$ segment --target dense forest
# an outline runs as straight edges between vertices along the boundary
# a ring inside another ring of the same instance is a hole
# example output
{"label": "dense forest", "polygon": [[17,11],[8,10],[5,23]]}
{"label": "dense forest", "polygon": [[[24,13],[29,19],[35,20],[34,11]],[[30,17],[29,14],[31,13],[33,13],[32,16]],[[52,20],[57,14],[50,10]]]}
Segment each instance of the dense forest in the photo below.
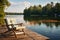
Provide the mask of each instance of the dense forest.
{"label": "dense forest", "polygon": [[49,3],[42,7],[41,5],[36,6],[36,5],[28,7],[30,8],[25,8],[24,11],[24,17],[28,17],[29,18],[34,17],[38,18],[39,17],[41,19],[58,19],[59,21],[60,17],[60,3],[55,3],[55,5],[52,1],[51,3]]}

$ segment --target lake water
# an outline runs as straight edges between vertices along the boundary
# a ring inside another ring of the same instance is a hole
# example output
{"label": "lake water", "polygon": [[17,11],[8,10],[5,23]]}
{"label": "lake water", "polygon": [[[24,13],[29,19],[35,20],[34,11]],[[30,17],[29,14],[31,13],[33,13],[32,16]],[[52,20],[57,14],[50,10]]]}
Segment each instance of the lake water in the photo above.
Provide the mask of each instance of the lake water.
{"label": "lake water", "polygon": [[28,21],[25,20],[23,15],[6,15],[6,19],[7,17],[10,18],[15,18],[17,21],[17,23],[25,23],[25,24],[27,27],[29,29],[40,34],[41,34],[50,38],[50,40],[60,40],[60,22],[46,22],[36,21],[32,20],[34,21],[30,21],[26,20]]}

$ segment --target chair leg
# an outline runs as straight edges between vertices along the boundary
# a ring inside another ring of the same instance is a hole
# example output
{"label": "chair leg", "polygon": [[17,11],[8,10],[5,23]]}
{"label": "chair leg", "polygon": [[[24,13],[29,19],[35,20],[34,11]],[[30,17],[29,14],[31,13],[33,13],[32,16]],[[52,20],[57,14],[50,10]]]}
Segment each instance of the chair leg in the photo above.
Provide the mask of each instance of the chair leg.
{"label": "chair leg", "polygon": [[24,36],[25,34],[24,29],[21,30],[24,32]]}
{"label": "chair leg", "polygon": [[14,30],[13,31],[15,38],[17,38],[17,36]]}

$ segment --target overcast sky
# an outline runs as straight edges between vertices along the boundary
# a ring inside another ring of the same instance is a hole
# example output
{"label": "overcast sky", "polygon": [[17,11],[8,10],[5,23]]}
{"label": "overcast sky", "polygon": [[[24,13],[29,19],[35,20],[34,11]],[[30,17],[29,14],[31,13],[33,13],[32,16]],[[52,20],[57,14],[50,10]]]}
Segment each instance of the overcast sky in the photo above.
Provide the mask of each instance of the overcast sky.
{"label": "overcast sky", "polygon": [[11,4],[11,6],[6,9],[5,8],[5,12],[12,12],[23,13],[23,11],[27,6],[27,8],[34,5],[38,5],[41,4],[43,6],[47,4],[47,3],[54,2],[54,3],[59,2],[60,4],[60,0],[9,0],[9,1]]}

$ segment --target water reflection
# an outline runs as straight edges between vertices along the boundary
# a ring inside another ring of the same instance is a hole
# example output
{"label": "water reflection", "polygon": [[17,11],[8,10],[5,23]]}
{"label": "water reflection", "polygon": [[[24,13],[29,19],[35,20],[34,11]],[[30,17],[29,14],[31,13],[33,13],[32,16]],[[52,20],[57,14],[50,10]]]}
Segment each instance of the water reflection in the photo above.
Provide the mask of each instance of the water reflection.
{"label": "water reflection", "polygon": [[[29,24],[28,28],[31,30],[43,35],[44,35],[50,38],[50,40],[60,40],[60,21],[58,20],[46,20],[48,19],[44,20],[40,19],[39,17],[24,17],[24,21],[25,20],[27,24]],[[34,26],[33,27],[33,25],[34,25]]]}
{"label": "water reflection", "polygon": [[45,22],[44,24],[48,27],[54,27],[52,26],[59,27],[60,26],[60,22]]}
{"label": "water reflection", "polygon": [[39,24],[40,26],[42,22],[44,24],[48,27],[52,27],[55,26],[56,27],[60,26],[60,21],[56,20],[42,20],[39,18],[35,17],[27,18],[29,17],[24,17],[24,20],[30,25],[34,25]]}

